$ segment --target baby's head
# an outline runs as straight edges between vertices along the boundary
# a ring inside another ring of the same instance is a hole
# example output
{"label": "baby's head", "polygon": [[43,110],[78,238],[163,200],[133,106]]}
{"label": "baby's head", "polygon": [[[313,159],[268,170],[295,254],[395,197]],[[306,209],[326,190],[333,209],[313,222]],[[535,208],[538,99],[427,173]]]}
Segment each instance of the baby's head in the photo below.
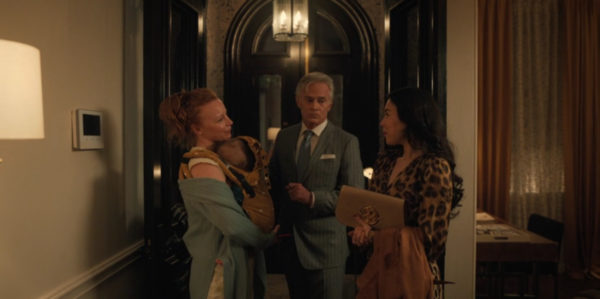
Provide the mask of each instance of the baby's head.
{"label": "baby's head", "polygon": [[217,146],[216,153],[220,155],[226,162],[236,167],[247,171],[251,171],[254,165],[254,156],[247,143],[241,139],[237,138],[233,138],[229,140],[224,142]]}

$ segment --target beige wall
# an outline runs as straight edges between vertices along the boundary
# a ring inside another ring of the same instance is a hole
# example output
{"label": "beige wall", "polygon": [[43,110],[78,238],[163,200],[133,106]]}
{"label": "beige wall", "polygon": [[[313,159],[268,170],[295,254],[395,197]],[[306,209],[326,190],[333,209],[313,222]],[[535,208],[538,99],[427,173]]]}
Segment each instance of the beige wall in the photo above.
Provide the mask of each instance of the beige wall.
{"label": "beige wall", "polygon": [[[131,142],[124,143],[124,19],[124,0],[22,0],[18,1],[0,1],[0,38],[22,42],[37,47],[41,53],[44,110],[45,140],[0,141],[0,157],[5,160],[0,166],[0,298],[36,298],[50,293],[118,252],[143,238],[143,208],[138,193],[125,190],[136,190],[135,179],[126,186],[124,178],[127,172],[136,175],[138,163],[125,163],[123,147]],[[102,129],[106,134],[105,149],[98,151],[72,151],[71,146],[71,110],[81,108],[103,111],[105,119]],[[134,123],[132,130],[139,130]]]}
{"label": "beige wall", "polygon": [[224,56],[225,42],[230,24],[238,10],[244,4],[245,0],[232,0],[228,1],[216,0],[207,0],[207,16],[211,16],[206,19],[206,39],[207,45],[206,49],[207,57],[206,63],[207,69],[207,87],[213,89],[222,98],[224,94]]}
{"label": "beige wall", "polygon": [[[23,0],[19,1],[0,1],[0,38],[27,43],[40,48],[42,59],[45,129],[45,140],[15,141],[0,140],[0,157],[5,160],[0,166],[0,298],[35,298],[52,292],[142,238],[143,212],[141,172],[141,55],[141,20],[141,1],[133,0]],[[476,145],[475,66],[475,0],[448,0],[447,78],[449,135],[456,148],[458,170],[465,180],[465,196],[459,217],[451,222],[446,271],[447,279],[458,283],[447,287],[447,298],[472,298],[474,290],[474,216]],[[222,94],[223,82],[223,42],[231,19],[244,0],[224,1],[208,0],[208,15],[213,16],[207,20],[208,36],[207,85]],[[75,152],[71,150],[70,111],[76,108],[100,110],[105,113],[106,148],[101,151]],[[383,1],[359,0],[372,20],[383,20]],[[379,42],[382,42],[383,25],[374,21]],[[128,23],[122,19],[125,14],[134,20]],[[380,44],[380,56],[384,47]],[[383,67],[383,55],[379,60]]]}
{"label": "beige wall", "polygon": [[476,138],[477,126],[476,117],[477,113],[476,102],[476,5],[475,0],[448,0],[447,9],[447,108],[448,130],[449,139],[454,143],[457,167],[457,172],[464,178],[464,196],[459,216],[451,221],[447,246],[446,265],[446,279],[457,283],[446,287],[446,298],[474,298],[475,286],[475,232],[474,225],[475,221],[476,175]]}

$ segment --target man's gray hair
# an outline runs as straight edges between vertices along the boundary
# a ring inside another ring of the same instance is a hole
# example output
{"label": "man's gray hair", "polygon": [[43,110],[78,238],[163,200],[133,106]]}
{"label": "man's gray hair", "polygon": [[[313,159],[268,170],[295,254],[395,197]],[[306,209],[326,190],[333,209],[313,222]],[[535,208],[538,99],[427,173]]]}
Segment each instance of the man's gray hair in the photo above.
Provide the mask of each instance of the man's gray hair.
{"label": "man's gray hair", "polygon": [[330,98],[333,102],[334,86],[332,78],[326,74],[321,72],[311,72],[304,75],[299,81],[297,85],[295,93],[296,97],[300,96],[301,93],[305,91],[307,86],[311,84],[316,82],[325,83],[329,87],[330,91]]}

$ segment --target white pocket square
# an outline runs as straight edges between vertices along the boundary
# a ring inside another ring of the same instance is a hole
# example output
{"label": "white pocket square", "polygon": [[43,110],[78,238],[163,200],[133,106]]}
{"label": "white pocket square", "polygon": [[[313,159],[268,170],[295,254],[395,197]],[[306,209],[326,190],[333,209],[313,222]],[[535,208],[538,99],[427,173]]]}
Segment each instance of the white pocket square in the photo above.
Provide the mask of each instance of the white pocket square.
{"label": "white pocket square", "polygon": [[320,157],[320,159],[335,159],[336,157],[336,155],[334,154],[322,154]]}

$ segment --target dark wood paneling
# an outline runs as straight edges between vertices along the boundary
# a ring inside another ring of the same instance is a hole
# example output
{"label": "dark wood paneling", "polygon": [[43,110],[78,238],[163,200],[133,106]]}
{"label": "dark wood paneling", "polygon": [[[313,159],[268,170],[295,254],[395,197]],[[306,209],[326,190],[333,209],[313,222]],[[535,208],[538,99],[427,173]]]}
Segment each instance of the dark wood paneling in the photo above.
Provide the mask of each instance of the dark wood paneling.
{"label": "dark wood paneling", "polygon": [[161,101],[171,93],[184,89],[188,90],[205,85],[205,47],[204,28],[199,28],[199,18],[205,18],[205,1],[196,0],[192,1],[170,0],[157,1],[147,0],[144,4],[144,166],[145,243],[147,266],[146,276],[147,290],[146,298],[186,298],[188,294],[180,294],[173,282],[172,271],[164,261],[166,240],[171,216],[170,207],[173,201],[180,200],[176,182],[177,169],[182,150],[168,144],[165,139],[164,128],[158,117],[158,108]]}
{"label": "dark wood paneling", "polygon": [[[299,122],[301,117],[295,102],[295,90],[297,82],[304,74],[308,64],[308,71],[320,71],[326,73],[339,80],[333,108],[330,114],[330,120],[358,137],[361,148],[361,157],[365,166],[372,165],[376,157],[379,143],[378,50],[374,29],[366,14],[355,0],[309,1],[309,36],[307,41],[300,43],[283,43],[276,45],[271,36],[272,5],[270,0],[246,1],[234,18],[227,35],[225,51],[225,102],[233,120],[235,135],[248,135],[259,138],[260,133],[258,103],[258,94],[264,84],[259,78],[263,75],[275,75],[281,77],[281,126],[285,127]],[[268,271],[279,272],[278,266],[277,247],[266,249]],[[358,273],[365,261],[354,255],[349,260],[347,271],[353,273]]]}
{"label": "dark wood paneling", "polygon": [[386,5],[386,17],[389,21],[389,26],[385,33],[386,39],[386,93],[404,87],[418,87],[429,91],[435,98],[444,116],[446,109],[446,13],[446,0],[387,0]]}
{"label": "dark wood paneling", "polygon": [[[365,165],[371,165],[376,156],[378,140],[378,119],[377,48],[374,31],[367,16],[356,1],[310,1],[309,6],[310,15],[309,40],[301,43],[285,43],[277,49],[272,47],[267,51],[259,51],[258,45],[272,44],[271,29],[272,6],[270,0],[247,1],[234,17],[227,36],[225,51],[225,102],[235,123],[234,130],[236,135],[259,136],[258,102],[259,76],[267,74],[281,76],[281,100],[282,126],[286,127],[300,121],[300,115],[294,100],[296,83],[304,75],[307,62],[309,71],[320,71],[334,76],[339,75],[344,80],[339,88],[343,91],[342,108],[343,121],[342,127],[359,138],[362,148],[362,158]],[[307,42],[309,56],[304,55]],[[350,121],[358,119],[362,121]]]}

